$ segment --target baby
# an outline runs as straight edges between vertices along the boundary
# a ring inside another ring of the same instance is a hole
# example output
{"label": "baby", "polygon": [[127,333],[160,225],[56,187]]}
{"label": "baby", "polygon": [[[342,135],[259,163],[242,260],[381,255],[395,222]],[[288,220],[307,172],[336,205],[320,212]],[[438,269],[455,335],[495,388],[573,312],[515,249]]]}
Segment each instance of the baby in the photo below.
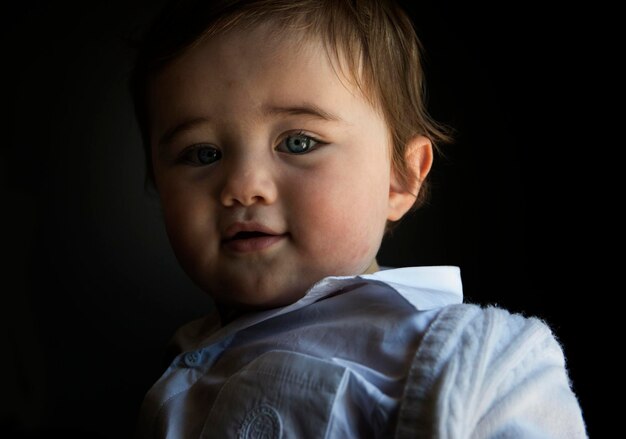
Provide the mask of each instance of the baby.
{"label": "baby", "polygon": [[216,302],[216,313],[182,327],[174,338],[177,351],[168,369],[146,395],[139,425],[140,437],[196,438],[509,437],[587,437],[579,405],[570,387],[561,348],[544,323],[499,309],[463,304],[459,270],[455,267],[418,267],[380,270],[375,258],[387,229],[423,201],[435,145],[447,141],[447,136],[424,110],[419,44],[410,20],[395,3],[377,0],[235,0],[227,1],[187,0],[169,4],[146,35],[131,82],[136,111],[143,137],[150,177],[158,192],[171,245],[184,271]]}

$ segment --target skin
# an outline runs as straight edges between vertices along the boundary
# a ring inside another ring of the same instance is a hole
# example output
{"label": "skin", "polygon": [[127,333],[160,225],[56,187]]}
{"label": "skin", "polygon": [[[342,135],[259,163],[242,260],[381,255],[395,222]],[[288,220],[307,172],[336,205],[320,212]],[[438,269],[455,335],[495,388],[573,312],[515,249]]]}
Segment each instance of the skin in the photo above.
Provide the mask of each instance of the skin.
{"label": "skin", "polygon": [[[265,24],[244,31],[236,29],[200,42],[164,69],[150,84],[152,154],[156,185],[162,205],[167,232],[175,254],[186,273],[218,302],[238,308],[268,308],[295,303],[314,283],[327,276],[360,274],[377,269],[375,257],[382,241],[386,220],[397,221],[408,211],[433,159],[430,141],[420,135],[410,141],[407,157],[418,177],[409,189],[398,186],[390,162],[390,139],[385,121],[357,90],[334,69],[321,42],[314,40],[296,43],[270,36]],[[272,231],[255,238],[229,240],[231,234],[241,229]],[[333,115],[334,121],[295,108],[313,108]],[[293,144],[313,146],[303,154],[293,154]],[[293,111],[267,112],[268,108],[289,108]]]}

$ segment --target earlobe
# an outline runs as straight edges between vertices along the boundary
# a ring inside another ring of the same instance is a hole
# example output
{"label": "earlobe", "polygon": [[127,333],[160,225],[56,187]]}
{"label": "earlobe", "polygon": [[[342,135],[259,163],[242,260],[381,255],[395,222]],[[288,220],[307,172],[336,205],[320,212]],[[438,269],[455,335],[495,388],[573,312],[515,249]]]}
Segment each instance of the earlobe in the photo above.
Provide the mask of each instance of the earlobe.
{"label": "earlobe", "polygon": [[397,172],[392,165],[389,196],[389,210],[387,219],[390,221],[396,221],[400,219],[408,212],[415,202],[422,184],[431,168],[433,160],[433,151],[432,142],[425,136],[418,135],[410,139],[407,145],[405,157],[405,161],[409,172],[407,184],[403,185],[399,177]]}

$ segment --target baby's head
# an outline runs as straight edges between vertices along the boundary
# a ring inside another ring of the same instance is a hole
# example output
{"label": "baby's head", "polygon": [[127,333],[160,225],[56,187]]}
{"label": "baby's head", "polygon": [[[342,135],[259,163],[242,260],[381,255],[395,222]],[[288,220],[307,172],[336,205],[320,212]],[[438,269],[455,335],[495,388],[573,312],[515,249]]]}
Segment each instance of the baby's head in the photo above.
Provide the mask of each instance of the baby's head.
{"label": "baby's head", "polygon": [[396,6],[381,0],[314,0],[180,1],[166,10],[150,33],[139,56],[132,83],[136,109],[145,144],[149,173],[159,194],[168,235],[179,262],[190,277],[219,303],[242,308],[265,308],[289,304],[299,299],[316,281],[331,275],[358,275],[372,270],[387,224],[398,220],[423,199],[425,178],[432,162],[433,144],[447,138],[429,118],[424,107],[418,42],[409,19]]}

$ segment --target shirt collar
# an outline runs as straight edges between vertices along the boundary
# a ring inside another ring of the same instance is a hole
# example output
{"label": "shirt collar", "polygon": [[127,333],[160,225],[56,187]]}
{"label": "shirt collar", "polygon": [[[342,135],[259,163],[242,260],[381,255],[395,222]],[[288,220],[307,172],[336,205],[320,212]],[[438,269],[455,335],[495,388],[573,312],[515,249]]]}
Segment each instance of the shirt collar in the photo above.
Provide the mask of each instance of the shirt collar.
{"label": "shirt collar", "polygon": [[[207,336],[206,331],[202,334],[194,334],[199,337],[194,340],[178,340],[184,350],[209,346],[242,330],[277,316],[295,311],[336,293],[340,289],[359,283],[377,283],[389,286],[397,292],[418,310],[429,310],[448,305],[461,303],[463,299],[462,286],[459,267],[451,266],[428,266],[424,267],[411,267],[381,270],[375,273],[356,276],[337,276],[327,277],[314,284],[302,298],[292,304],[282,307],[243,315]],[[189,331],[185,331],[183,326],[183,331],[190,335]],[[214,323],[208,326],[215,327]],[[203,323],[202,327],[207,328]]]}
{"label": "shirt collar", "polygon": [[385,283],[394,289],[418,310],[429,310],[452,304],[462,303],[463,297],[462,285],[459,267],[449,266],[424,266],[420,267],[411,267],[383,270],[372,274],[357,276],[360,278]]}

